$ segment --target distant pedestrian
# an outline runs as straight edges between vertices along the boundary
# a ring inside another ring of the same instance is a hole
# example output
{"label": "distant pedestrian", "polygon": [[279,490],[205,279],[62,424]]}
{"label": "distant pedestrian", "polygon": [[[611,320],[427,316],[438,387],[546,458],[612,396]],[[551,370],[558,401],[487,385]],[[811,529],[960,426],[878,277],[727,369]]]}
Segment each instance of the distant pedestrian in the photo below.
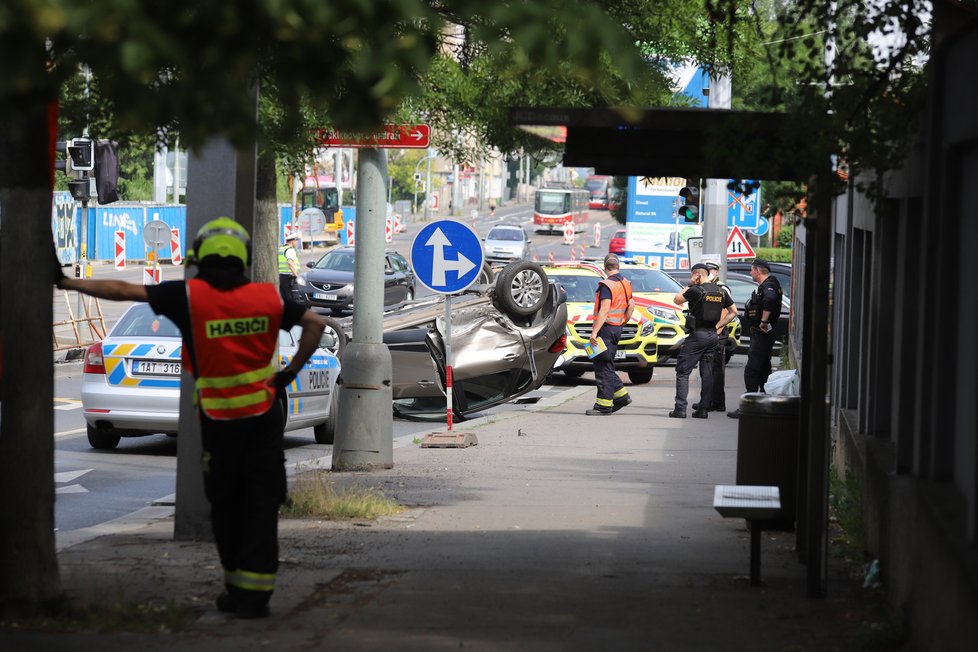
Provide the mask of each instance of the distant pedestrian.
{"label": "distant pedestrian", "polygon": [[279,247],[278,254],[279,292],[283,299],[296,301],[300,303],[304,302],[298,291],[297,283],[300,267],[299,255],[294,243],[297,243],[301,249],[301,235],[294,230],[286,239],[284,244]]}
{"label": "distant pedestrian", "polygon": [[687,320],[687,336],[682,345],[676,364],[676,389],[675,406],[668,416],[674,418],[686,418],[687,399],[690,373],[699,364],[701,379],[701,395],[698,408],[691,414],[695,418],[708,418],[709,412],[707,408],[712,403],[713,375],[712,359],[718,348],[718,332],[726,327],[736,314],[731,297],[718,286],[708,280],[709,271],[704,263],[696,263],[691,269],[691,284],[682,292],[675,295],[674,300],[677,305],[689,304],[689,316]]}
{"label": "distant pedestrian", "polygon": [[590,416],[610,414],[630,404],[632,400],[615,370],[614,359],[623,326],[629,319],[635,307],[631,284],[619,271],[620,265],[618,257],[614,254],[608,254],[604,259],[604,268],[608,276],[600,282],[595,299],[594,312],[595,316],[590,341],[591,346],[597,345],[599,336],[607,349],[592,359],[597,386],[597,395],[593,408],[587,410],[585,414]]}
{"label": "distant pedestrian", "polygon": [[[725,377],[726,351],[729,340],[729,329],[725,327],[721,328],[717,327],[718,343],[716,350],[711,362],[713,378],[711,404],[706,408],[712,411],[725,412]],[[737,309],[732,300],[732,295],[729,287],[719,279],[720,266],[715,262],[707,260],[704,264],[709,272],[708,281],[716,284],[731,300],[731,308],[737,315]],[[692,407],[694,411],[700,409],[700,403],[694,403]],[[700,363],[702,377],[702,366],[708,363],[702,359]]]}
{"label": "distant pedestrian", "polygon": [[[763,392],[764,385],[771,372],[771,358],[775,341],[774,327],[780,316],[782,301],[782,289],[776,277],[770,275],[770,267],[767,261],[757,258],[752,262],[750,273],[753,280],[759,284],[745,306],[747,326],[750,330],[750,341],[744,373],[745,388],[747,392]],[[740,418],[740,409],[726,413],[730,418]]]}
{"label": "distant pedestrian", "polygon": [[[245,228],[227,216],[203,224],[185,260],[199,269],[196,277],[148,287],[116,280],[90,280],[65,277],[58,261],[54,260],[55,286],[110,300],[147,302],[156,313],[170,318],[183,333],[183,364],[194,375],[194,401],[200,423],[205,494],[211,504],[211,522],[227,589],[217,597],[217,608],[241,618],[256,618],[268,615],[268,602],[274,589],[278,563],[277,512],[287,493],[283,446],[284,392],[318,346],[326,322],[306,307],[281,298],[272,283],[251,283],[245,274],[251,255],[250,238]],[[278,369],[278,330],[288,331],[297,324],[303,327],[298,349],[287,366]]]}

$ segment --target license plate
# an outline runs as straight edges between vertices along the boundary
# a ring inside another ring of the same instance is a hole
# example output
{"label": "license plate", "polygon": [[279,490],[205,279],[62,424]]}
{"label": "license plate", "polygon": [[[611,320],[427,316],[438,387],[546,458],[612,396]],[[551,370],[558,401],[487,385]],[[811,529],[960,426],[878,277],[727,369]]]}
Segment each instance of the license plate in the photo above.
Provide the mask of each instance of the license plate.
{"label": "license plate", "polygon": [[338,300],[338,296],[335,294],[313,293],[313,298],[318,300],[329,301],[334,301]]}
{"label": "license plate", "polygon": [[181,374],[181,363],[172,361],[140,360],[134,360],[132,363],[132,373],[142,375],[159,375],[176,376]]}
{"label": "license plate", "polygon": [[616,360],[625,359],[626,355],[626,352],[620,350],[615,352],[614,360],[615,359]]}

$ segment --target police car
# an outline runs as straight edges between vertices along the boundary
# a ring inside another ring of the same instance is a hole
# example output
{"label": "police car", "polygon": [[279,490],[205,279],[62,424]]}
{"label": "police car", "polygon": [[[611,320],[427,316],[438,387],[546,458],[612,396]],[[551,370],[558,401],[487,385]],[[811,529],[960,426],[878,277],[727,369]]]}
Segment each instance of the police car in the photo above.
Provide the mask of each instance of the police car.
{"label": "police car", "polygon": [[[116,447],[122,437],[134,437],[160,433],[173,436],[178,433],[182,339],[178,329],[169,319],[155,314],[147,303],[134,304],[123,314],[104,340],[89,347],[85,352],[81,396],[89,443],[95,449],[111,449]],[[339,359],[327,349],[336,346],[335,335],[329,330],[322,343],[287,390],[284,411],[286,415],[286,432],[312,426],[317,443],[332,444],[334,434],[336,407],[336,380],[340,370]],[[279,331],[279,366],[286,366],[297,350],[301,326],[289,332]]]}

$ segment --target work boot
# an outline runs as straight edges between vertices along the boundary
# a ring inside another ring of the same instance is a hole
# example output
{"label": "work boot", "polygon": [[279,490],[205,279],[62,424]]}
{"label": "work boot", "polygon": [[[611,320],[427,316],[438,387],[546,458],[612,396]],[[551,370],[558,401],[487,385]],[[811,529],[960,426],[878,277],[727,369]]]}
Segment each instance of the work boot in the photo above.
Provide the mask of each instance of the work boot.
{"label": "work boot", "polygon": [[731,418],[738,419],[740,418],[740,410],[739,408],[731,412],[727,412],[727,416]]}
{"label": "work boot", "polygon": [[692,410],[697,410],[700,408],[700,404],[698,402],[692,404],[691,407]]}
{"label": "work boot", "polygon": [[681,411],[676,408],[667,415],[671,418],[686,418],[686,415],[685,411]]}
{"label": "work boot", "polygon": [[726,412],[726,409],[725,404],[716,404],[710,408],[710,411],[725,412]]}
{"label": "work boot", "polygon": [[612,412],[616,412],[621,409],[631,404],[632,400],[630,396],[626,394],[625,396],[618,398],[613,400]]}
{"label": "work boot", "polygon": [[240,619],[252,619],[265,618],[269,616],[269,608],[267,604],[241,604],[243,605],[238,605],[235,611],[235,616]]}
{"label": "work boot", "polygon": [[234,600],[227,591],[223,591],[216,597],[216,604],[218,611],[226,613],[235,613],[237,606]]}
{"label": "work boot", "polygon": [[598,416],[609,415],[613,413],[613,408],[595,407],[590,409],[586,410],[585,415],[590,416]]}
{"label": "work boot", "polygon": [[702,419],[706,419],[709,415],[709,411],[704,409],[697,409],[692,412],[692,418]]}

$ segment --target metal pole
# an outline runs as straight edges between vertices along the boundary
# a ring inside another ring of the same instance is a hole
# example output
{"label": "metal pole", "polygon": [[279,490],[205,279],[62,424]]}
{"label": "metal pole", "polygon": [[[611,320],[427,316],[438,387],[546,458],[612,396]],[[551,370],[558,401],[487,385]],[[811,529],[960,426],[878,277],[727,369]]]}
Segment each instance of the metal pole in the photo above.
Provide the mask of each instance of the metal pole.
{"label": "metal pole", "polygon": [[445,332],[444,336],[446,360],[446,395],[447,407],[446,411],[447,429],[450,433],[453,428],[453,414],[452,405],[453,383],[451,341],[451,295],[446,295],[445,300]]}
{"label": "metal pole", "polygon": [[342,179],[343,159],[342,150],[337,149],[334,154],[334,182],[337,192],[338,202],[338,206],[342,206]]}
{"label": "metal pole", "polygon": [[[726,179],[707,179],[703,210],[703,255],[717,255],[720,263],[720,279],[726,279],[726,244],[727,232]],[[711,77],[708,98],[708,109],[731,109],[731,78],[728,74],[718,77]]]}
{"label": "metal pole", "polygon": [[429,147],[428,151],[426,188],[424,202],[425,200],[424,219],[427,222],[430,218],[430,213],[432,192],[431,179],[432,157],[431,149]]}
{"label": "metal pole", "polygon": [[353,338],[344,351],[343,366],[340,377],[336,436],[333,449],[332,469],[337,470],[369,470],[393,467],[392,363],[389,350],[382,341],[386,205],[384,184],[387,176],[387,160],[385,151],[374,148],[360,150],[357,179],[355,237],[355,257],[356,299],[353,310]]}

